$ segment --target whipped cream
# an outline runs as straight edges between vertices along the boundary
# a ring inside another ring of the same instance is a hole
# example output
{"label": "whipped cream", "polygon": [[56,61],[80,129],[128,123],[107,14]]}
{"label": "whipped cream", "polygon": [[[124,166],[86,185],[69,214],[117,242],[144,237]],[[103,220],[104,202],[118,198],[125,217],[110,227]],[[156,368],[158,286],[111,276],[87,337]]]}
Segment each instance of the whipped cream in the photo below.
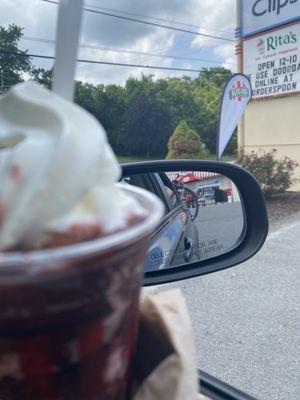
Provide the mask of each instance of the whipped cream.
{"label": "whipped cream", "polygon": [[102,230],[111,231],[125,225],[129,213],[142,213],[141,207],[115,186],[120,176],[120,167],[107,141],[106,133],[97,119],[76,104],[67,101],[35,83],[29,81],[14,86],[8,93],[0,98],[0,250],[22,245],[36,247],[43,243],[49,233],[66,232],[74,225],[100,224]]}

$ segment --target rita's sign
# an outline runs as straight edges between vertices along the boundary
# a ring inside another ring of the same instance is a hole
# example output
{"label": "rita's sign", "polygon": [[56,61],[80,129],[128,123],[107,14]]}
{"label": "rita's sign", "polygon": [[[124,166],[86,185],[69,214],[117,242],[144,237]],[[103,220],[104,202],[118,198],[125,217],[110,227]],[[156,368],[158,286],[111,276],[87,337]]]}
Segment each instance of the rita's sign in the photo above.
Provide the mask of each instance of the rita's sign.
{"label": "rita's sign", "polygon": [[229,99],[237,102],[241,102],[244,98],[249,98],[250,96],[250,91],[248,87],[241,81],[238,81],[235,83],[234,84],[229,92]]}
{"label": "rita's sign", "polygon": [[283,95],[300,94],[300,21],[274,31],[268,32],[247,38],[243,42],[243,68],[244,72],[249,78],[251,82],[253,90],[253,99],[258,99]]}
{"label": "rita's sign", "polygon": [[241,11],[242,37],[246,37],[261,32],[295,21],[300,20],[300,0],[241,0]]}

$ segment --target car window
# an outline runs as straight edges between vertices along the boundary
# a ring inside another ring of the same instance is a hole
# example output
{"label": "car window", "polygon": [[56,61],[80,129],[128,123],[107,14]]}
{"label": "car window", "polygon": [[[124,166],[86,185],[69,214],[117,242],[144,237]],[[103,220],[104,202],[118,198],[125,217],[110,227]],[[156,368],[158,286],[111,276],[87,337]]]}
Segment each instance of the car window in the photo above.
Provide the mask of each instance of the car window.
{"label": "car window", "polygon": [[132,185],[148,190],[152,192],[154,191],[153,186],[151,182],[151,180],[149,180],[149,176],[144,174],[145,175],[134,175],[122,178],[122,182],[125,183]]}
{"label": "car window", "polygon": [[176,208],[181,204],[179,194],[176,188],[165,173],[159,173],[161,174],[156,174],[156,176],[161,185],[161,187],[168,202],[171,210]]}
{"label": "car window", "polygon": [[165,206],[165,212],[166,214],[179,205],[179,202],[177,194],[174,188],[172,188],[172,182],[169,186],[167,180],[164,184],[159,174],[144,174],[142,175],[133,175],[123,178],[122,182],[142,188],[149,191],[157,196],[164,202]]}

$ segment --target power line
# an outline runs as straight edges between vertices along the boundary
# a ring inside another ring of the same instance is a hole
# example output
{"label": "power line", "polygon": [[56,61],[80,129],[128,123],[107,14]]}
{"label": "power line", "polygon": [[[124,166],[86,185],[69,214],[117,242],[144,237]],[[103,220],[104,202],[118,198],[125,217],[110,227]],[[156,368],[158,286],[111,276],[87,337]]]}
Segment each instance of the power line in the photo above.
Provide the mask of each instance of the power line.
{"label": "power line", "polygon": [[[201,72],[201,70],[197,69],[178,68],[174,67],[168,67],[149,65],[132,64],[103,61],[90,60],[82,59],[77,59],[77,62],[81,63],[96,64],[102,65],[121,66],[128,67],[141,68],[150,69],[169,70],[174,71],[195,72]],[[55,60],[55,57],[46,55],[42,55],[36,54],[26,53],[26,55],[32,58],[37,58],[44,59]],[[1,51],[0,54],[9,54],[20,55],[22,54],[9,52]]]}
{"label": "power line", "polygon": [[[155,57],[158,58],[173,59],[178,60],[189,61],[204,62],[208,63],[221,64],[221,62],[212,60],[192,57],[187,57],[167,55],[161,55],[153,53],[141,52],[124,49],[120,49],[103,46],[98,46],[82,44],[78,47],[97,50],[103,50],[110,51],[118,53],[126,53],[135,55]],[[33,37],[23,36],[22,39],[25,40],[38,42],[51,44],[55,44],[55,40],[50,39]],[[230,63],[233,64],[235,63]]]}
{"label": "power line", "polygon": [[162,18],[154,17],[141,14],[133,13],[120,10],[112,9],[94,5],[88,4],[85,6],[107,11],[120,13],[121,14],[129,15],[141,18],[143,18],[155,20],[169,23],[173,23],[184,26],[191,27],[199,29],[203,29],[211,31],[229,34],[233,37],[233,32],[226,31],[213,28],[209,28],[207,27],[190,24],[174,20],[170,20]]}
{"label": "power line", "polygon": [[[233,42],[237,42],[233,39],[231,39],[219,36],[201,33],[195,31],[179,28],[161,24],[156,23],[147,21],[143,21],[135,18],[118,15],[106,12],[93,10],[94,9],[89,9],[85,8],[85,10],[94,13],[112,17],[116,18],[133,22],[137,22],[143,24],[162,28],[175,31],[206,37],[212,39],[216,39],[224,41]],[[42,1],[55,3],[53,1],[49,0],[42,0]]]}
{"label": "power line", "polygon": [[[204,71],[201,69],[191,69],[185,68],[169,67],[149,65],[132,64],[126,63],[120,63],[104,61],[91,60],[81,59],[77,59],[77,62],[81,63],[94,64],[105,65],[118,66],[149,69],[168,70],[173,71],[192,72],[196,72],[200,73]],[[44,59],[55,60],[55,56],[42,55],[36,54],[26,53],[27,56],[31,58],[37,58]],[[5,51],[0,51],[0,54],[6,54],[23,56],[22,54],[13,52]],[[222,72],[206,71],[206,73],[220,74]]]}
{"label": "power line", "polygon": [[[206,37],[212,39],[216,39],[231,42],[237,42],[233,39],[231,39],[219,36],[211,35],[197,32],[170,26],[147,21],[143,21],[135,18],[118,15],[102,11],[92,10],[94,9],[88,8],[84,8],[84,10],[93,13],[112,17],[128,21],[135,22],[148,25],[162,28],[177,31],[184,33],[187,33],[195,35],[200,36]],[[59,4],[55,1],[51,0],[41,0],[41,1],[49,3],[58,5]]]}

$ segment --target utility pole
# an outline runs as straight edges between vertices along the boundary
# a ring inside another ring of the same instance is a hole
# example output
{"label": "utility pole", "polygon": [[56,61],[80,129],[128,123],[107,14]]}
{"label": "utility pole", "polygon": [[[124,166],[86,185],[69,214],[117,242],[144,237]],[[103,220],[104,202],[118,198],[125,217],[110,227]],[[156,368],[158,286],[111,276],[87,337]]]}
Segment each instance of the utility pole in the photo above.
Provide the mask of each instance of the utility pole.
{"label": "utility pole", "polygon": [[[237,38],[236,50],[237,64],[237,72],[239,73],[243,73],[243,46],[241,36],[241,27],[242,23],[241,16],[241,1],[243,0],[236,0],[237,24],[236,34]],[[241,154],[241,150],[243,150],[245,141],[244,139],[245,125],[245,116],[243,115],[238,126],[238,156],[239,158]]]}

